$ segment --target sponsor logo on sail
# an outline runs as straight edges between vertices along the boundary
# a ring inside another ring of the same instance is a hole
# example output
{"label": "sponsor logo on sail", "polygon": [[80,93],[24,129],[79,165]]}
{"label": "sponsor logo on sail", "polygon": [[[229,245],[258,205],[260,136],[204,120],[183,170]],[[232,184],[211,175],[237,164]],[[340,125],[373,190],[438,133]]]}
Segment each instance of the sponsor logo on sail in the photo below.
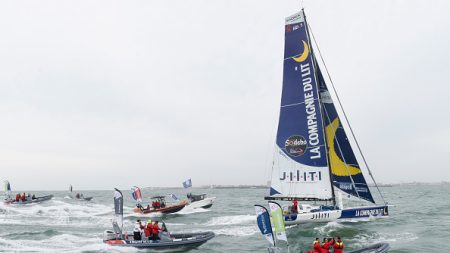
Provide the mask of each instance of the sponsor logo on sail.
{"label": "sponsor logo on sail", "polygon": [[294,157],[300,156],[304,154],[306,150],[307,144],[307,143],[306,139],[302,136],[298,135],[296,135],[289,137],[285,142],[285,149],[288,154]]}
{"label": "sponsor logo on sail", "polygon": [[322,179],[322,175],[321,171],[305,171],[295,170],[297,171],[283,172],[282,173],[282,177],[280,177],[280,180],[284,181],[297,182],[301,183],[302,182],[314,182],[321,181]]}

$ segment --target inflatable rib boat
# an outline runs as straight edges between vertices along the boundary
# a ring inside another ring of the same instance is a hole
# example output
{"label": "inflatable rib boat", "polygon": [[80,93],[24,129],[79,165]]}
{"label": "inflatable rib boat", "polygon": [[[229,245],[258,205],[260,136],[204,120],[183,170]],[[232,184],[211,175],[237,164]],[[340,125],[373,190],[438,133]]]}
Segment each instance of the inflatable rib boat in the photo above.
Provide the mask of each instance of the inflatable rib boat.
{"label": "inflatable rib boat", "polygon": [[164,232],[160,233],[160,240],[134,240],[132,234],[123,235],[124,239],[116,239],[116,233],[112,231],[104,231],[104,243],[115,246],[130,247],[152,249],[161,249],[191,247],[197,247],[211,239],[216,235],[212,232],[193,233],[177,234],[171,234]]}
{"label": "inflatable rib boat", "polygon": [[45,195],[47,196],[38,197],[34,199],[30,199],[25,201],[7,200],[4,201],[5,204],[21,205],[28,204],[37,203],[49,200],[53,198],[53,195]]}

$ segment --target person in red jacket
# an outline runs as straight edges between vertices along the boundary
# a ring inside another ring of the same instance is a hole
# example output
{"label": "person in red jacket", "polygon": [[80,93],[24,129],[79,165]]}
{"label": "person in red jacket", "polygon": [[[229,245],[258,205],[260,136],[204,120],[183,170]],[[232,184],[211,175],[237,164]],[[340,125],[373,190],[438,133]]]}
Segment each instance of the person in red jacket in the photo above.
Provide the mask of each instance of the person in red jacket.
{"label": "person in red jacket", "polygon": [[22,202],[25,202],[27,199],[26,195],[24,192],[21,197]]}
{"label": "person in red jacket", "polygon": [[148,240],[152,240],[152,221],[150,220],[149,219],[147,225],[144,229],[144,232],[145,236]]}
{"label": "person in red jacket", "polygon": [[155,221],[152,227],[152,234],[153,240],[157,240],[161,239],[159,237],[159,233],[161,229],[160,229],[158,225],[158,221]]}
{"label": "person in red jacket", "polygon": [[16,202],[20,202],[19,201],[21,198],[20,194],[16,194]]}
{"label": "person in red jacket", "polygon": [[342,242],[340,237],[337,237],[337,241],[335,243],[333,247],[334,249],[334,253],[343,253],[344,246],[343,242]]}
{"label": "person in red jacket", "polygon": [[314,242],[313,243],[313,253],[319,253],[323,252],[321,250],[321,245],[319,239],[320,238],[316,238]]}
{"label": "person in red jacket", "polygon": [[334,240],[332,239],[330,239],[324,238],[322,246],[321,253],[329,253],[329,250],[330,246],[334,244]]}

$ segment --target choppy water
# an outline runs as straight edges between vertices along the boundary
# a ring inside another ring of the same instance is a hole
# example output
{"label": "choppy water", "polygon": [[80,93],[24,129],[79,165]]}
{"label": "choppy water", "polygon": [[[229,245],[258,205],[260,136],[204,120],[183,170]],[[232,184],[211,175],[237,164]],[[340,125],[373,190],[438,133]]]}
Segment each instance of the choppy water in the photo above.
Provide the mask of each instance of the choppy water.
{"label": "choppy water", "polygon": [[[396,206],[390,209],[391,218],[372,221],[364,221],[340,223],[335,222],[298,226],[287,228],[291,252],[305,251],[315,237],[341,236],[349,250],[380,241],[389,242],[393,252],[427,252],[438,251],[438,246],[446,243],[450,235],[450,185],[408,185],[381,188],[389,203]],[[133,249],[122,249],[102,244],[102,231],[111,228],[111,221],[113,213],[112,191],[91,191],[83,194],[95,197],[92,202],[82,202],[66,198],[67,192],[52,192],[56,197],[52,200],[44,203],[27,206],[10,206],[0,203],[0,252],[146,252]],[[214,231],[217,237],[191,252],[265,252],[268,244],[261,236],[256,225],[253,204],[263,204],[264,189],[236,189],[194,189],[194,193],[206,193],[210,196],[217,196],[216,202],[210,210],[183,210],[180,214],[168,215],[165,219],[170,232]],[[133,222],[140,216],[132,213],[133,204],[129,191],[124,191],[125,203],[125,226],[131,230]],[[186,195],[182,189],[161,189],[151,191],[155,194],[175,193],[179,195]],[[146,189],[143,194],[148,197],[152,194]],[[48,192],[40,192],[36,195],[48,194]]]}

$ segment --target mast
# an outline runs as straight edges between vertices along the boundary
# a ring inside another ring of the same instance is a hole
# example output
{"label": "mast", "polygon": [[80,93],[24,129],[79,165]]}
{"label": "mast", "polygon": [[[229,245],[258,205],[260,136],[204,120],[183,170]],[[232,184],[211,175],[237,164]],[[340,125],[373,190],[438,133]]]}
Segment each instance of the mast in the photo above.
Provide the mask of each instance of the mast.
{"label": "mast", "polygon": [[[317,71],[319,66],[318,65],[315,57],[314,56],[314,52],[312,44],[311,37],[310,39],[309,27],[304,9],[305,8],[302,8],[302,12],[304,17],[305,23],[305,27],[308,40],[310,47],[311,52],[313,56],[312,58],[314,66],[315,66],[314,71],[314,75],[316,79],[317,80],[318,80],[318,76]],[[325,144],[325,149],[327,158],[328,168],[330,176],[330,182],[332,194],[332,197],[333,205],[336,205],[336,198],[333,183],[333,177],[331,169],[331,162],[329,156],[329,152],[327,142],[325,140],[324,146]],[[324,109],[322,105],[320,92],[318,92],[319,96],[318,98],[319,100],[319,104],[321,112],[322,122],[325,122],[324,115]],[[327,140],[327,135],[325,130],[323,128],[323,131],[322,131],[324,135],[326,140]]]}

